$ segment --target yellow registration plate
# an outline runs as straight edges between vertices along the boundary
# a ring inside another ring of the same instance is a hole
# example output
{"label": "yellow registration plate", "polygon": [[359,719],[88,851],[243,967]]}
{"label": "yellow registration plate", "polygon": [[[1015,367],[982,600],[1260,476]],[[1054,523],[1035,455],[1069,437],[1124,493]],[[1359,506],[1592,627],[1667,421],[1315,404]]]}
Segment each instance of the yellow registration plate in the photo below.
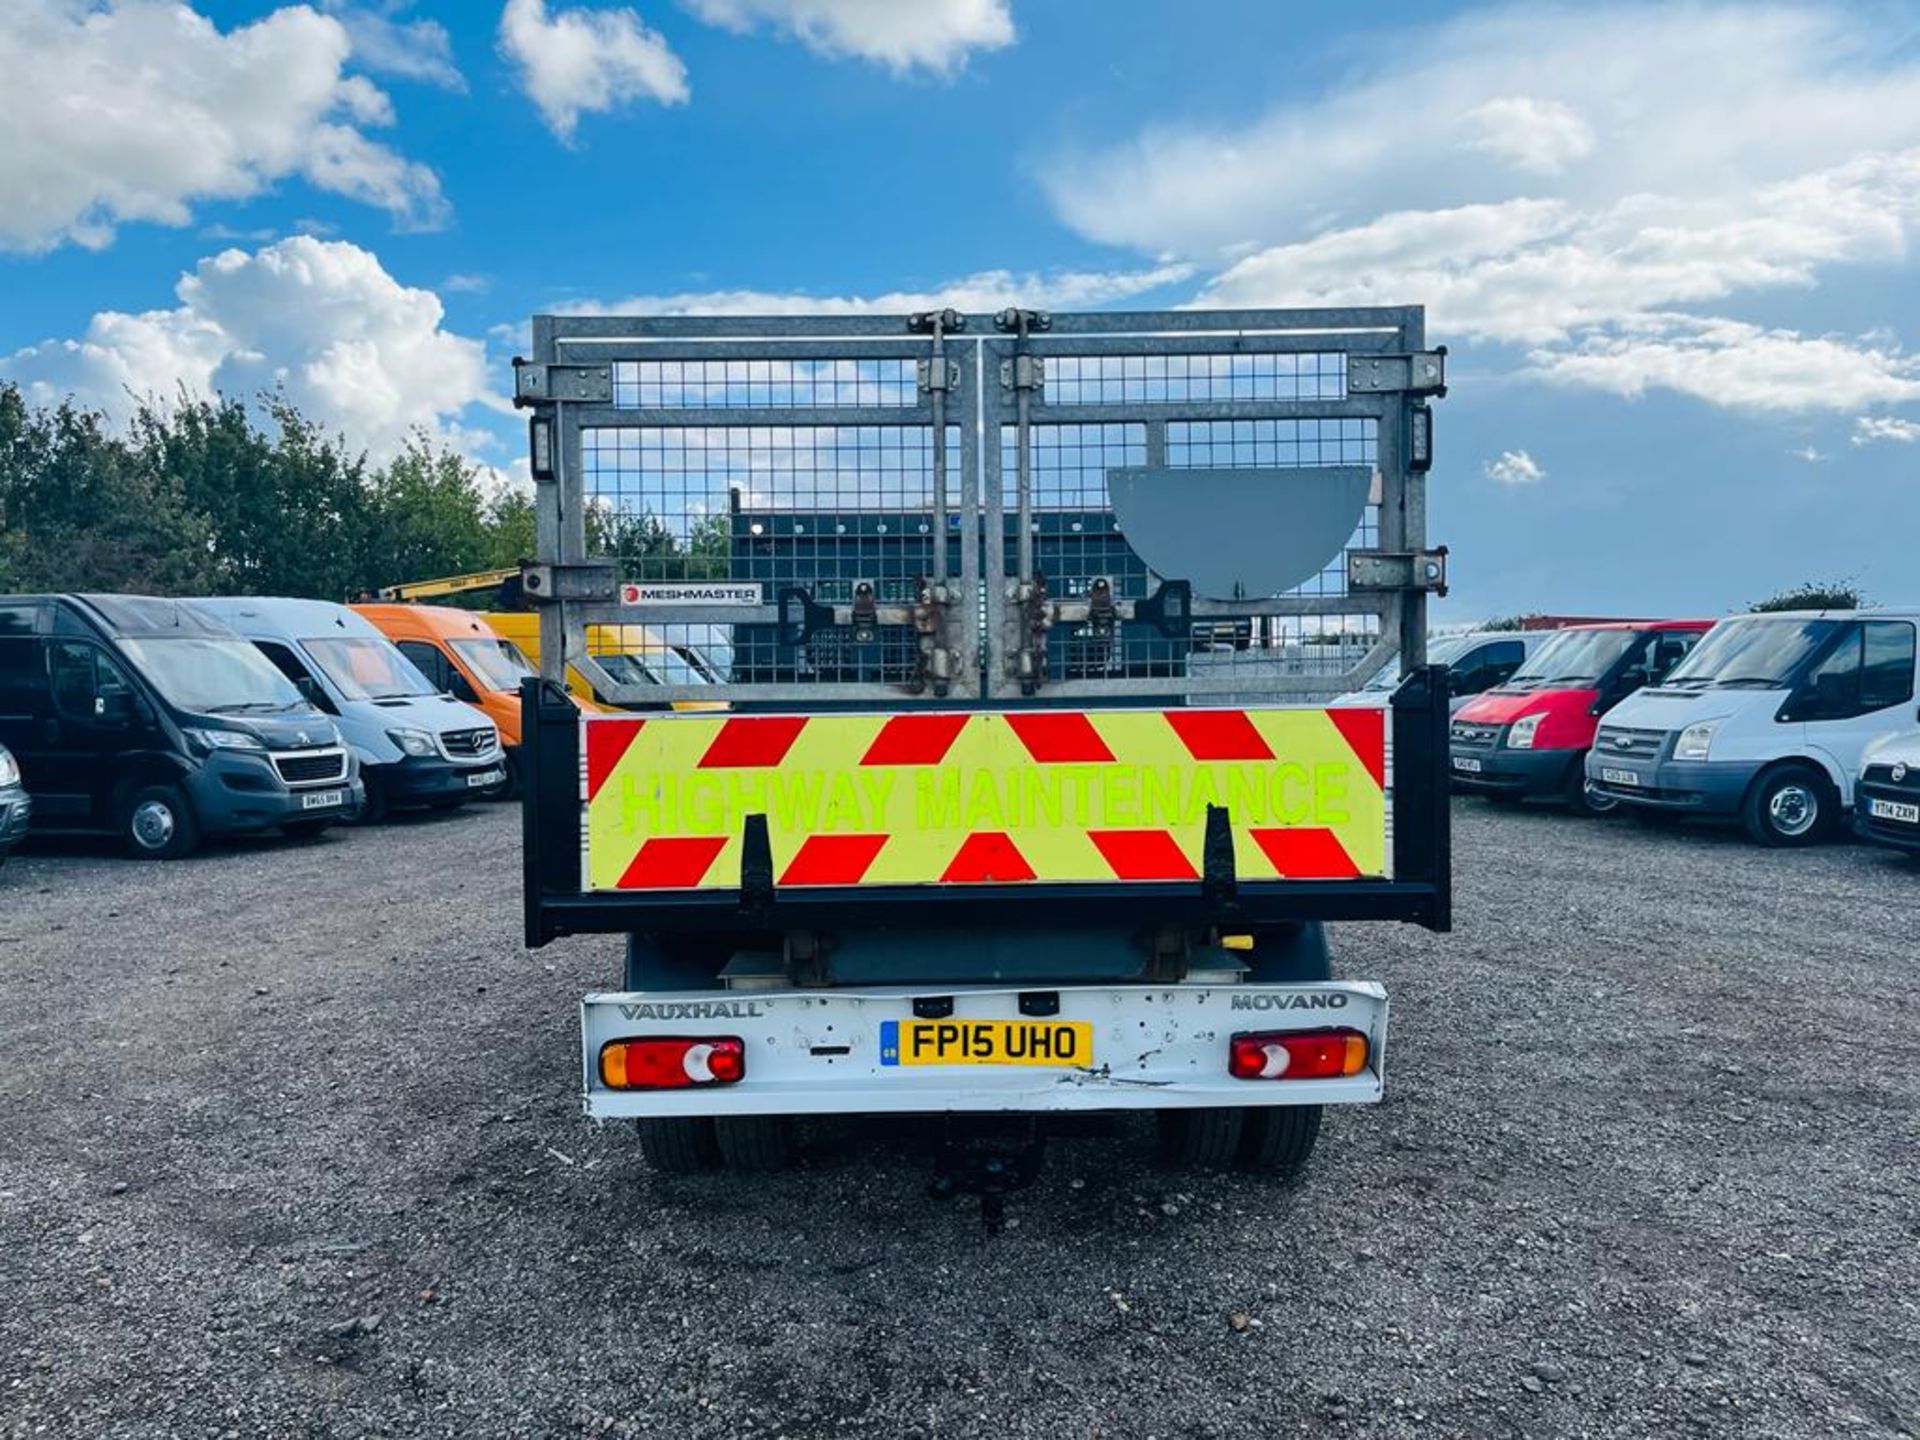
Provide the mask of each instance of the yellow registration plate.
{"label": "yellow registration plate", "polygon": [[1079,1067],[1093,1064],[1092,1022],[1057,1020],[913,1020],[883,1021],[881,1028],[881,1064],[886,1065],[1034,1065]]}

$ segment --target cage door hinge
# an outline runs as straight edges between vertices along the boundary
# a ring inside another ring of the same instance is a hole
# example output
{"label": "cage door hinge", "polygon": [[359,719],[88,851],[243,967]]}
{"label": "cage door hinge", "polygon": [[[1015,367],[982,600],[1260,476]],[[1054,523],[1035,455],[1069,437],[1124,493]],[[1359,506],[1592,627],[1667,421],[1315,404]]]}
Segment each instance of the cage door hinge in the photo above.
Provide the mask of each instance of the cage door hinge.
{"label": "cage door hinge", "polygon": [[613,398],[612,369],[610,365],[539,363],[515,357],[513,363],[515,382],[514,404],[517,409],[561,401],[587,403],[610,404]]}
{"label": "cage door hinge", "polygon": [[1446,395],[1445,373],[1446,346],[1431,351],[1381,355],[1353,354],[1347,359],[1347,389],[1349,394],[1368,394],[1402,392],[1411,395]]}
{"label": "cage door hinge", "polygon": [[1355,593],[1425,591],[1444,597],[1447,593],[1447,546],[1409,552],[1349,551],[1347,557],[1348,588]]}
{"label": "cage door hinge", "polygon": [[524,598],[536,606],[566,601],[611,601],[617,598],[619,591],[618,567],[610,563],[584,562],[567,564],[522,564],[520,582]]}

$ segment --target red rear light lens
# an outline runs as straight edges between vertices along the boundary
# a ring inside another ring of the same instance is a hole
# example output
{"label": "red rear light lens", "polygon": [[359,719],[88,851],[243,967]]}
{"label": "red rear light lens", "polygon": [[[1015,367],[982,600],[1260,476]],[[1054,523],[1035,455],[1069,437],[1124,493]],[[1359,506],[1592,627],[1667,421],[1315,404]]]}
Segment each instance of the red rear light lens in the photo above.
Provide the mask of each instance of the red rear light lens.
{"label": "red rear light lens", "polygon": [[1228,1067],[1232,1077],[1249,1080],[1340,1078],[1357,1074],[1367,1067],[1369,1052],[1367,1037],[1358,1030],[1342,1028],[1306,1031],[1241,1033],[1231,1036]]}
{"label": "red rear light lens", "polygon": [[739,1037],[648,1037],[611,1041],[600,1052],[600,1075],[605,1087],[622,1090],[690,1088],[739,1082],[745,1075],[744,1043]]}

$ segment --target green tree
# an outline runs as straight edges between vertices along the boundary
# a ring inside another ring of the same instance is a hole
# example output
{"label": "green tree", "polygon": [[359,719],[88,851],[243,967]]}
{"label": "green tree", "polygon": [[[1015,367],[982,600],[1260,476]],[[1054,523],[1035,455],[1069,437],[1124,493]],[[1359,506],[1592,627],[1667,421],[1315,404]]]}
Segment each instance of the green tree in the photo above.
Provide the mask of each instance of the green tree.
{"label": "green tree", "polygon": [[1851,580],[1833,583],[1807,582],[1781,591],[1749,606],[1750,613],[1767,613],[1780,611],[1826,609],[1851,610],[1860,608],[1865,601],[1861,590]]}

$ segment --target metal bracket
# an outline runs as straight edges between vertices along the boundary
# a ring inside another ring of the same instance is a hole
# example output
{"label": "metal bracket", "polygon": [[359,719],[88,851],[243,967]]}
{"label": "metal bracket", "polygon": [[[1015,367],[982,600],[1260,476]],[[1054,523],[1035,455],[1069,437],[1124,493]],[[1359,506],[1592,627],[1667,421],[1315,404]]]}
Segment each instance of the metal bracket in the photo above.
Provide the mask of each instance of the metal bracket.
{"label": "metal bracket", "polygon": [[1002,360],[1000,367],[1000,382],[1003,388],[1014,391],[1025,390],[1043,390],[1045,378],[1045,365],[1043,359],[1029,354],[1021,354],[1009,360]]}
{"label": "metal bracket", "polygon": [[1446,346],[1434,350],[1401,354],[1349,356],[1347,364],[1347,389],[1349,394],[1368,394],[1402,392],[1411,395],[1446,395],[1445,372]]}
{"label": "metal bracket", "polygon": [[931,393],[935,391],[950,391],[958,387],[960,380],[960,364],[955,361],[938,362],[924,359],[916,362],[918,388],[921,393]]}
{"label": "metal bracket", "polygon": [[966,316],[950,308],[943,310],[912,313],[908,318],[907,327],[910,332],[918,334],[932,334],[937,326],[946,334],[964,332],[967,327]]}
{"label": "metal bracket", "polygon": [[1014,333],[1023,329],[1028,332],[1043,332],[1051,330],[1052,320],[1049,312],[1009,308],[995,314],[995,327],[1003,332]]}
{"label": "metal bracket", "polygon": [[1428,591],[1443,597],[1447,594],[1447,547],[1441,546],[1434,549],[1411,552],[1349,551],[1347,555],[1348,589],[1353,592],[1382,592]]}
{"label": "metal bracket", "polygon": [[524,598],[535,605],[550,604],[565,601],[613,601],[618,598],[619,580],[617,567],[611,563],[585,562],[572,564],[526,564],[521,567],[520,582]]}
{"label": "metal bracket", "polygon": [[536,363],[515,356],[513,363],[515,378],[514,404],[517,409],[559,401],[610,404],[613,396],[611,365]]}

